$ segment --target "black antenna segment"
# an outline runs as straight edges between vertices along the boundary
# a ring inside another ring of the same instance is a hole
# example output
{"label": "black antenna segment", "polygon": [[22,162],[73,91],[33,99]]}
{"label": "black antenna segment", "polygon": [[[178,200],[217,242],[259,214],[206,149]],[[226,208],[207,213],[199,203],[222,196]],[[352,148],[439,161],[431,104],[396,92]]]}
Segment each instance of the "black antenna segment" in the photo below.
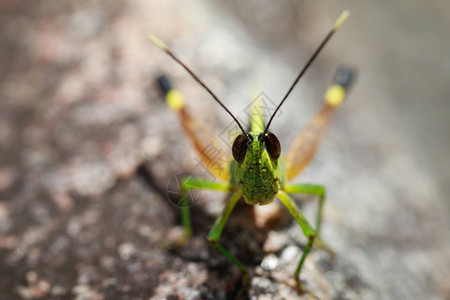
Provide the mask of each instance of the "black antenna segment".
{"label": "black antenna segment", "polygon": [[237,124],[241,130],[244,134],[244,135],[248,137],[247,133],[245,131],[242,126],[237,119],[227,108],[219,99],[201,79],[188,67],[175,55],[168,48],[162,41],[155,36],[154,35],[150,35],[149,37],[152,42],[157,46],[164,51],[173,59],[187,71],[210,95],[215,99],[218,104],[224,108],[226,112],[230,115]]}
{"label": "black antenna segment", "polygon": [[321,51],[326,44],[334,34],[342,25],[349,15],[349,11],[345,9],[341,14],[336,21],[333,27],[310,58],[305,65],[296,78],[286,94],[272,115],[264,131],[262,136],[264,137],[274,117],[280,108],[300,79],[304,74]]}

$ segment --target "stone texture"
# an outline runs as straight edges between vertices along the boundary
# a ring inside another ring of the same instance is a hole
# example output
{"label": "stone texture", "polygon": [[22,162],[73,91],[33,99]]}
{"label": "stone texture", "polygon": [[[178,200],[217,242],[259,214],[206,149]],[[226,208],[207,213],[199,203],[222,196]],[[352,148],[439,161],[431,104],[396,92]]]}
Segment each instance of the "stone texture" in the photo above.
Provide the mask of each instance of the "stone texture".
{"label": "stone texture", "polygon": [[[161,242],[179,233],[179,208],[166,197],[169,182],[175,175],[194,174],[207,177],[185,137],[175,116],[163,105],[152,79],[161,71],[170,75],[186,97],[190,109],[221,138],[231,123],[228,117],[189,76],[146,39],[149,32],[159,36],[192,67],[240,118],[244,119],[253,88],[275,103],[280,99],[297,72],[342,9],[338,4],[285,1],[282,5],[267,1],[218,1],[208,2],[156,1],[61,2],[49,1],[5,1],[0,4],[0,98],[0,293],[3,299],[228,299],[236,297],[241,274],[204,239],[222,207],[225,194],[202,192],[192,209],[194,236],[185,248],[173,252],[160,248]],[[301,277],[306,287],[322,299],[448,299],[450,295],[450,253],[448,192],[449,164],[445,149],[447,138],[448,121],[441,119],[448,111],[447,85],[438,85],[442,78],[448,78],[447,58],[439,56],[450,46],[442,11],[449,10],[448,4],[426,5],[414,0],[404,13],[402,5],[347,1],[353,14],[294,92],[272,124],[284,148],[317,109],[322,94],[339,62],[351,62],[361,74],[347,102],[338,114],[317,158],[297,181],[323,183],[329,191],[324,213],[323,238],[337,253],[335,258],[315,248],[310,254]],[[220,243],[245,262],[252,276],[246,299],[311,299],[310,294],[299,295],[291,286],[293,272],[307,240],[283,208],[273,206],[275,221],[267,216],[267,211],[252,218],[256,212],[240,204],[227,224]],[[308,219],[314,217],[316,201],[310,197],[297,197]],[[425,99],[430,103],[424,110],[419,104]],[[423,54],[425,44],[433,53]]]}

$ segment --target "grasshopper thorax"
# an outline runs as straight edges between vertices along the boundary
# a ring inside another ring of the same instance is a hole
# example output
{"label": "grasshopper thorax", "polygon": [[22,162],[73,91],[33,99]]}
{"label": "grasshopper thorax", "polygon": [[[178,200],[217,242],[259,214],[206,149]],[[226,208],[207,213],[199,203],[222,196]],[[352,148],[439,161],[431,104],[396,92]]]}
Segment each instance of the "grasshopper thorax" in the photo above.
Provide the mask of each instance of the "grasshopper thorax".
{"label": "grasshopper thorax", "polygon": [[236,176],[238,179],[245,199],[248,204],[267,204],[273,201],[274,197],[279,190],[278,169],[278,161],[281,151],[281,146],[277,137],[272,132],[262,133],[251,132],[247,134],[242,133],[236,137],[232,147],[233,156],[237,163],[237,172]]}

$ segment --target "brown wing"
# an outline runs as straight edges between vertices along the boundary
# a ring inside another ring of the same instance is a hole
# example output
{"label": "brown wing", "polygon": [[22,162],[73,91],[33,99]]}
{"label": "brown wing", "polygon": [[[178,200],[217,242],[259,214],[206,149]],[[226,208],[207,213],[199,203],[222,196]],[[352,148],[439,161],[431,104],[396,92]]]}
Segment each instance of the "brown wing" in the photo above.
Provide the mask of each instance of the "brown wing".
{"label": "brown wing", "polygon": [[342,67],[338,69],[333,83],[327,90],[324,97],[324,103],[321,109],[313,118],[304,130],[300,132],[298,136],[294,140],[289,149],[286,157],[287,179],[292,179],[302,171],[309,163],[313,158],[318,149],[320,143],[324,135],[334,113],[340,106],[343,102],[347,94],[348,89],[350,88],[355,78],[355,72],[353,69],[346,67]]}
{"label": "brown wing", "polygon": [[189,113],[184,104],[184,100],[180,92],[172,88],[165,93],[166,102],[171,109],[177,113],[185,133],[192,144],[205,168],[213,175],[217,178],[228,182],[230,176],[229,171],[229,155],[227,155],[218,142],[206,127],[197,119],[193,115]]}
{"label": "brown wing", "polygon": [[337,109],[327,103],[325,103],[322,108],[317,114],[309,123],[306,128],[299,133],[299,135],[295,138],[290,147],[286,156],[287,178],[289,180],[293,178],[301,172],[309,163],[313,158],[317,150],[326,130],[327,129],[334,111]]}

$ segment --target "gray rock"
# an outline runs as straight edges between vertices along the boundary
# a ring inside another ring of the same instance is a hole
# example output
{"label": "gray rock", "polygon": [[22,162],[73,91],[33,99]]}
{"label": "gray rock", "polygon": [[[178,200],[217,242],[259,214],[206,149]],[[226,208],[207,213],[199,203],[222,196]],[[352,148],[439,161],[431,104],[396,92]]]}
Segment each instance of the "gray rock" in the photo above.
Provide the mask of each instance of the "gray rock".
{"label": "gray rock", "polygon": [[[190,174],[211,178],[200,165],[174,114],[166,107],[152,82],[160,71],[168,73],[185,96],[189,107],[229,148],[224,137],[231,120],[185,72],[146,39],[149,32],[157,34],[197,72],[236,115],[245,120],[253,88],[277,104],[302,65],[339,14],[342,5],[298,2],[238,1],[190,2],[189,1],[112,1],[100,4],[39,1],[0,4],[0,52],[0,158],[0,294],[7,299],[234,299],[240,287],[240,272],[205,241],[207,233],[224,204],[225,194],[201,192],[192,208],[194,236],[182,250],[162,249],[161,242],[178,234],[180,209],[167,195],[169,182],[179,174]],[[303,284],[320,299],[446,299],[450,297],[450,252],[448,192],[448,127],[448,85],[441,80],[448,77],[448,17],[448,4],[427,5],[416,1],[408,6],[364,1],[347,3],[353,15],[333,39],[274,119],[272,131],[278,135],[284,151],[295,135],[319,107],[321,97],[337,65],[344,62],[353,64],[361,74],[342,109],[338,112],[314,162],[296,181],[322,183],[327,189],[322,238],[337,252],[334,258],[322,250],[313,249],[300,276]],[[263,215],[255,225],[252,217],[259,212],[239,203],[228,222],[220,242],[248,266],[251,282],[244,299],[312,299],[308,294],[299,295],[293,287],[292,275],[307,240],[285,210],[272,206],[278,219]],[[313,219],[317,205],[313,197],[295,197],[307,217]]]}

